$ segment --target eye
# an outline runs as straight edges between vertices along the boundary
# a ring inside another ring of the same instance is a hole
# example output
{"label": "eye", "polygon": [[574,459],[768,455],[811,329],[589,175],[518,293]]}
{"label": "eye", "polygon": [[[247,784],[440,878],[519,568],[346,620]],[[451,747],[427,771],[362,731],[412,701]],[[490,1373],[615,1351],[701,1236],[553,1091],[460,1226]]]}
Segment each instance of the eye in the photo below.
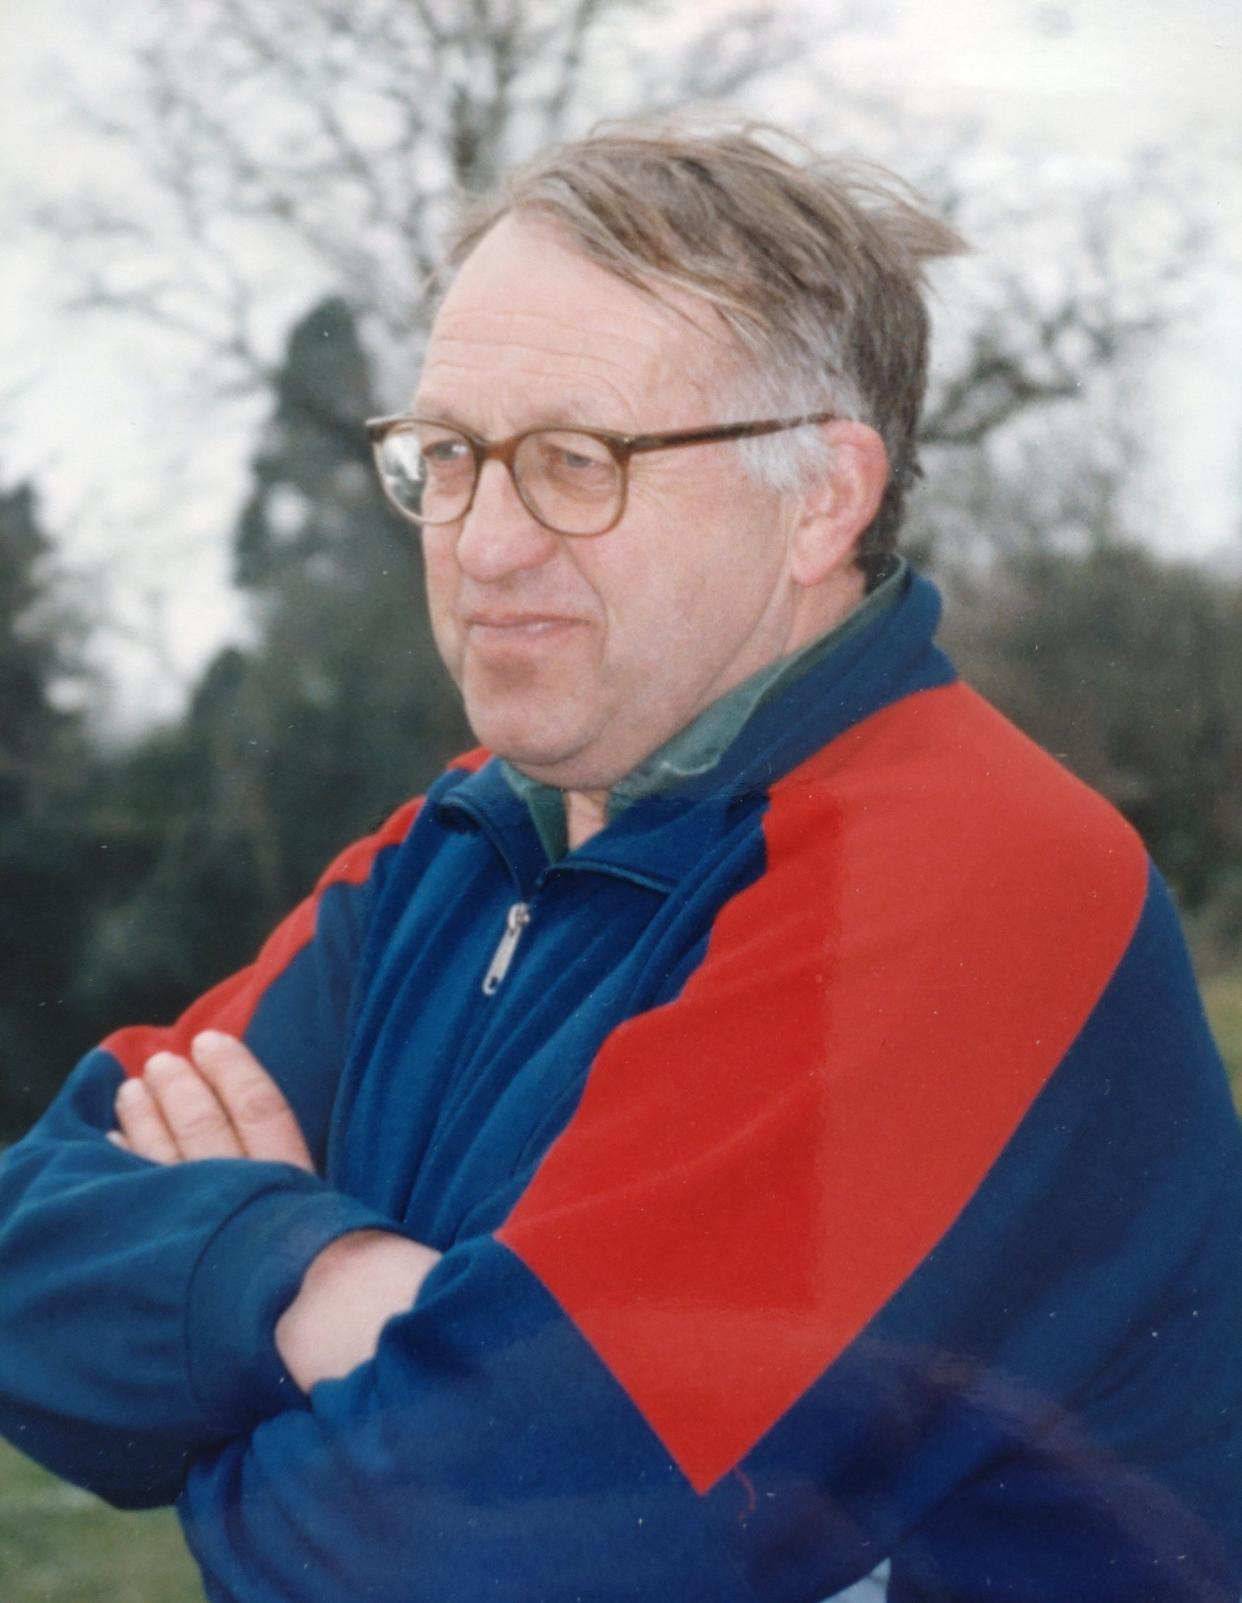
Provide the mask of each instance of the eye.
{"label": "eye", "polygon": [[431,486],[440,487],[447,491],[472,481],[475,470],[474,453],[468,441],[458,434],[441,429],[423,431],[418,442],[419,474]]}
{"label": "eye", "polygon": [[559,455],[561,464],[564,468],[572,470],[584,470],[598,467],[603,465],[598,457],[594,457],[583,452],[567,448],[560,450]]}
{"label": "eye", "polygon": [[458,437],[446,436],[420,442],[421,453],[430,464],[444,466],[457,464],[470,457],[471,453],[466,441]]}
{"label": "eye", "polygon": [[532,443],[537,447],[539,471],[561,481],[592,483],[599,481],[611,481],[616,471],[615,461],[606,446],[589,436],[568,431],[549,431],[532,437]]}

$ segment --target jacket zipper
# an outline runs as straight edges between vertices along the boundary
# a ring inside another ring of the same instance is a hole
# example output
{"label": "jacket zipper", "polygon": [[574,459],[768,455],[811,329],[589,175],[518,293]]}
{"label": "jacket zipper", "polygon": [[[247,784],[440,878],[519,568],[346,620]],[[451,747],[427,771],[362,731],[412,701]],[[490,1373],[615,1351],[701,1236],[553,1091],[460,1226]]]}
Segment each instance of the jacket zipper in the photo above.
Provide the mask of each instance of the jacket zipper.
{"label": "jacket zipper", "polygon": [[531,916],[529,904],[522,900],[511,905],[507,912],[505,926],[482,984],[483,994],[490,996],[497,990],[508,972],[520,937]]}

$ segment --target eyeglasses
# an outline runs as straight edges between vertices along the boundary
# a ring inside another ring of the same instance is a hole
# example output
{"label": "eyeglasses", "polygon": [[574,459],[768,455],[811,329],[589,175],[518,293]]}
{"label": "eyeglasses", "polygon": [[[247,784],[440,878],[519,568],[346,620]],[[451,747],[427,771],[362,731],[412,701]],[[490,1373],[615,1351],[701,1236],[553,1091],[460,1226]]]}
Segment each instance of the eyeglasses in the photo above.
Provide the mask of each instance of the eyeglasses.
{"label": "eyeglasses", "polygon": [[491,443],[457,426],[432,419],[398,416],[371,420],[366,423],[383,489],[396,511],[417,525],[437,526],[456,522],[470,512],[484,462],[495,460],[506,466],[522,503],[538,522],[558,535],[597,536],[614,529],[625,511],[629,461],[635,454],[752,437],[835,420],[835,413],[818,413],[787,419],[740,423],[671,433],[630,435],[567,427],[539,427]]}

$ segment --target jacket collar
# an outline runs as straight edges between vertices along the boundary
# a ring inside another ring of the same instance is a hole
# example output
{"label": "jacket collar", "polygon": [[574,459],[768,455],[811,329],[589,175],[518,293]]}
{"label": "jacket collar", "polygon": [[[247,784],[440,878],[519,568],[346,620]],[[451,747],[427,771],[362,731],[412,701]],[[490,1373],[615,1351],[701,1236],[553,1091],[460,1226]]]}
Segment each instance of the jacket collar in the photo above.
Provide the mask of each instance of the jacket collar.
{"label": "jacket collar", "polygon": [[667,891],[696,867],[742,808],[761,808],[773,783],[859,721],[909,693],[953,681],[954,668],[932,642],[942,609],[938,591],[930,581],[910,569],[896,603],[876,613],[840,645],[758,706],[713,766],[633,802],[590,841],[550,865],[525,801],[510,786],[498,759],[492,758],[473,774],[463,775],[437,799],[443,821],[482,829],[506,862],[522,895],[529,895],[547,873],[598,871]]}

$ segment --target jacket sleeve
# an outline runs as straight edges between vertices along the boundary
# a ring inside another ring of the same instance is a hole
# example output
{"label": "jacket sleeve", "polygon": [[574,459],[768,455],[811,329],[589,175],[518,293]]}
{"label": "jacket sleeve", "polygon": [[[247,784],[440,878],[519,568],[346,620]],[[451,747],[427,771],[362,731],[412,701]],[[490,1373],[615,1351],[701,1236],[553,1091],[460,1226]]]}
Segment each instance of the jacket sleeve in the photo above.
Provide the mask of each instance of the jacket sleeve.
{"label": "jacket sleeve", "polygon": [[[948,1035],[893,969],[885,1002],[839,990],[834,1020],[824,1015],[815,942],[795,939],[774,950],[763,885],[719,919],[706,957],[674,999],[621,1025],[598,1056],[574,1118],[536,1168],[495,1201],[496,1228],[452,1247],[428,1278],[413,1308],[387,1325],[375,1359],[192,1465],[179,1510],[214,1603],[440,1603],[484,1597],[503,1603],[663,1598],[764,1603],[835,1596],[888,1560],[892,1603],[969,1603],[1012,1594],[1040,1603],[1233,1603],[1242,1584],[1242,1382],[1235,1356],[1242,1302],[1242,1171],[1238,1132],[1166,897],[1153,879],[1077,1024],[1046,1018],[1052,1062],[1036,1075],[996,1054],[1018,1054],[1030,1024],[973,1013],[980,1044],[934,1074],[996,952],[984,942],[963,977],[961,945],[926,958]],[[877,960],[870,929],[841,958],[840,985]],[[977,1051],[994,1065],[992,1100],[978,1087]],[[821,1069],[827,1031],[840,1067]]]}
{"label": "jacket sleeve", "polygon": [[[334,862],[310,897],[279,926],[253,964],[201,997],[173,1027],[121,1030],[86,1056],[39,1124],[0,1159],[0,1276],[5,1298],[0,1328],[0,1431],[53,1471],[126,1506],[168,1502],[177,1494],[189,1454],[244,1431],[298,1395],[273,1346],[274,1321],[292,1298],[312,1257],[337,1235],[354,1228],[396,1226],[302,1171],[283,1164],[223,1159],[162,1168],[108,1143],[117,1086],[162,1046],[183,1052],[196,1032],[210,1026],[241,1036],[282,1085],[320,1162],[345,1039],[351,980],[372,897],[388,853],[411,826],[413,803]],[[226,1289],[220,1283],[226,1241],[246,1267]]]}

